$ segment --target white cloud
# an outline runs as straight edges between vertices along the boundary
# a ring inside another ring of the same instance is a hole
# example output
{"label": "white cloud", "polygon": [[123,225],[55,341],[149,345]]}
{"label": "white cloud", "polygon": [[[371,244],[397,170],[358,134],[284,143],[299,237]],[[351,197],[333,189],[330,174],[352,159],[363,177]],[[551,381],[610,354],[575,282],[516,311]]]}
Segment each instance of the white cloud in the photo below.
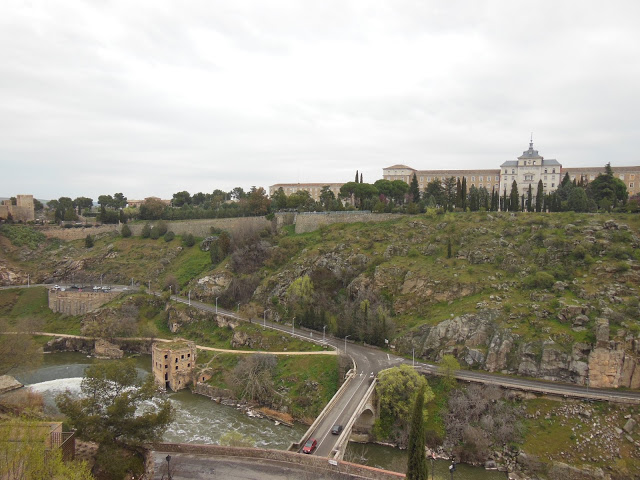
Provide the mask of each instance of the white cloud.
{"label": "white cloud", "polygon": [[[636,26],[640,5],[633,1],[536,2],[455,0],[450,2],[397,0],[308,2],[204,1],[184,3],[166,0],[140,1],[8,0],[0,6],[0,184],[0,196],[30,193],[42,198],[123,192],[132,199],[155,194],[164,197],[185,189],[193,192],[292,181],[348,181],[358,168],[370,182],[380,178],[383,167],[400,162],[419,168],[494,168],[525,150],[531,130],[540,153],[567,166],[638,163],[634,147],[638,129],[640,34]],[[29,165],[29,175],[23,175],[16,165]]]}

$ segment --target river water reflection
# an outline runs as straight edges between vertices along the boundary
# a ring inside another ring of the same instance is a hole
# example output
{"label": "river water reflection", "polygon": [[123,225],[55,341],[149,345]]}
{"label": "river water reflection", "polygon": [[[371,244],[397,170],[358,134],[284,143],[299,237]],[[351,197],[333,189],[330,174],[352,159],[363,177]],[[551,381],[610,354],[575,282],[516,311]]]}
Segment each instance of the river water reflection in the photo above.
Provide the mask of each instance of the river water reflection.
{"label": "river water reflection", "polygon": [[[297,424],[290,428],[283,425],[277,425],[269,420],[249,417],[234,408],[218,404],[203,396],[191,394],[188,390],[166,394],[176,410],[176,420],[168,427],[163,440],[168,442],[218,444],[221,436],[230,431],[235,431],[253,440],[256,447],[279,449],[287,449],[291,442],[298,441],[306,430],[306,426]],[[98,360],[79,353],[45,354],[43,363],[40,367],[32,371],[21,372],[14,375],[19,381],[42,393],[45,399],[46,408],[51,412],[55,412],[55,396],[67,389],[80,392],[80,384],[86,367]],[[371,466],[404,472],[406,468],[406,452],[394,448],[368,444],[350,444],[347,451],[346,459]],[[459,465],[455,474],[455,480],[505,480],[505,474]],[[434,479],[449,479],[448,462],[436,461]],[[147,354],[136,358],[137,368],[141,374],[150,373],[151,359]]]}

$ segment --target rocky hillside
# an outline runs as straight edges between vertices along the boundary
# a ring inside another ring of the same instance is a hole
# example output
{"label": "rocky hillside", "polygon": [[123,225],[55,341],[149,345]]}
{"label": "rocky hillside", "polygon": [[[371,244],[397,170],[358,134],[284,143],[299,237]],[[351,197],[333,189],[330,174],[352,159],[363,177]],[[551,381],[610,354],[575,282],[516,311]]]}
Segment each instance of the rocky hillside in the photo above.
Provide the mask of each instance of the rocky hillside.
{"label": "rocky hillside", "polygon": [[312,233],[297,235],[288,228],[272,235],[265,231],[247,232],[234,236],[228,257],[212,267],[208,253],[173,242],[105,235],[96,239],[93,249],[85,249],[82,241],[32,244],[18,247],[0,235],[0,246],[6,254],[0,265],[1,279],[21,278],[30,273],[32,281],[54,281],[80,275],[95,280],[104,272],[112,283],[128,283],[131,276],[140,284],[168,284],[169,277],[195,297],[236,309],[239,304],[245,315],[279,320],[329,332],[384,347],[388,343],[399,352],[436,362],[445,354],[455,355],[464,367],[607,387],[640,387],[639,345],[640,325],[640,217],[636,215],[466,213],[430,214],[403,217],[382,223],[332,225]]}
{"label": "rocky hillside", "polygon": [[[399,352],[436,362],[445,354],[454,354],[465,367],[606,387],[640,387],[638,357],[640,325],[639,294],[640,279],[638,218],[584,215],[484,214],[416,216],[376,225],[338,225],[304,236],[285,237],[273,246],[270,259],[285,250],[289,260],[275,267],[269,261],[255,274],[261,279],[251,298],[258,308],[268,308],[268,315],[287,320],[295,316],[297,322],[321,329],[327,323],[335,334],[382,345],[387,338]],[[249,275],[234,275],[232,265],[226,262],[210,278],[240,281]],[[292,291],[292,284],[307,276],[312,287],[304,294]]]}

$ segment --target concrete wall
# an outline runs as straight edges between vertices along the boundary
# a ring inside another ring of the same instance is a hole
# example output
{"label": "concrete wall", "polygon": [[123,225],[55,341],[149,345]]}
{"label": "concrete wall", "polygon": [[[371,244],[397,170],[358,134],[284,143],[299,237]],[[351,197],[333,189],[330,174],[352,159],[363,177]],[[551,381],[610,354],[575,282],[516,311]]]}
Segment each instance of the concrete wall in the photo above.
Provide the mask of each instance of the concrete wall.
{"label": "concrete wall", "polygon": [[66,314],[74,316],[90,312],[100,307],[118,295],[118,292],[80,292],[72,290],[62,291],[48,290],[48,306],[53,312]]}
{"label": "concrete wall", "polygon": [[338,472],[375,480],[396,480],[405,478],[404,474],[355,464],[338,460],[337,465],[330,465],[327,458],[318,456],[301,454],[285,451],[255,448],[225,447],[227,446],[187,444],[161,443],[148,446],[151,450],[161,452],[207,455],[212,457],[220,456],[262,459],[266,459],[290,463],[307,467],[317,471],[327,471]]}
{"label": "concrete wall", "polygon": [[295,222],[295,233],[306,233],[314,231],[323,226],[336,223],[378,222],[400,218],[400,214],[355,212],[330,212],[308,213],[301,213],[297,214]]}

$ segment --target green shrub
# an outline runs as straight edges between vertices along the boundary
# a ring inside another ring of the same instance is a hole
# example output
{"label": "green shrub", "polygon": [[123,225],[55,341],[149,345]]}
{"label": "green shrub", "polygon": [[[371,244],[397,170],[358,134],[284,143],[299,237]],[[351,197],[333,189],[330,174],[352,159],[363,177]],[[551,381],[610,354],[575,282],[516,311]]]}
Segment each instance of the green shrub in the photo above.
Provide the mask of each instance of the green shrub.
{"label": "green shrub", "polygon": [[165,233],[164,237],[164,241],[167,242],[167,243],[172,241],[175,237],[175,235],[173,231],[169,231]]}
{"label": "green shrub", "polygon": [[5,225],[0,227],[0,234],[1,234],[9,239],[13,245],[19,247],[26,246],[32,249],[37,248],[39,244],[44,243],[46,239],[45,235],[29,227],[21,225]]}
{"label": "green shrub", "polygon": [[143,227],[142,231],[141,232],[141,237],[144,238],[150,238],[151,230],[151,225],[148,223],[146,223]]}
{"label": "green shrub", "polygon": [[122,227],[121,232],[122,237],[125,238],[131,237],[132,233],[130,227],[129,229],[128,225],[124,224]]}
{"label": "green shrub", "polygon": [[159,221],[154,228],[154,230],[157,229],[158,231],[158,238],[165,235],[168,231],[168,225],[166,221]]}
{"label": "green shrub", "polygon": [[195,237],[190,233],[183,237],[183,242],[186,247],[191,247],[195,245]]}
{"label": "green shrub", "polygon": [[157,227],[153,227],[155,228],[152,228],[150,234],[150,238],[156,240],[162,235],[160,235],[160,231]]}
{"label": "green shrub", "polygon": [[547,289],[553,287],[555,280],[553,276],[548,273],[544,272],[538,272],[528,276],[524,279],[523,284],[525,288],[534,289],[532,288]]}
{"label": "green shrub", "polygon": [[94,241],[91,235],[87,235],[85,239],[85,247],[88,248],[92,248],[94,245]]}

